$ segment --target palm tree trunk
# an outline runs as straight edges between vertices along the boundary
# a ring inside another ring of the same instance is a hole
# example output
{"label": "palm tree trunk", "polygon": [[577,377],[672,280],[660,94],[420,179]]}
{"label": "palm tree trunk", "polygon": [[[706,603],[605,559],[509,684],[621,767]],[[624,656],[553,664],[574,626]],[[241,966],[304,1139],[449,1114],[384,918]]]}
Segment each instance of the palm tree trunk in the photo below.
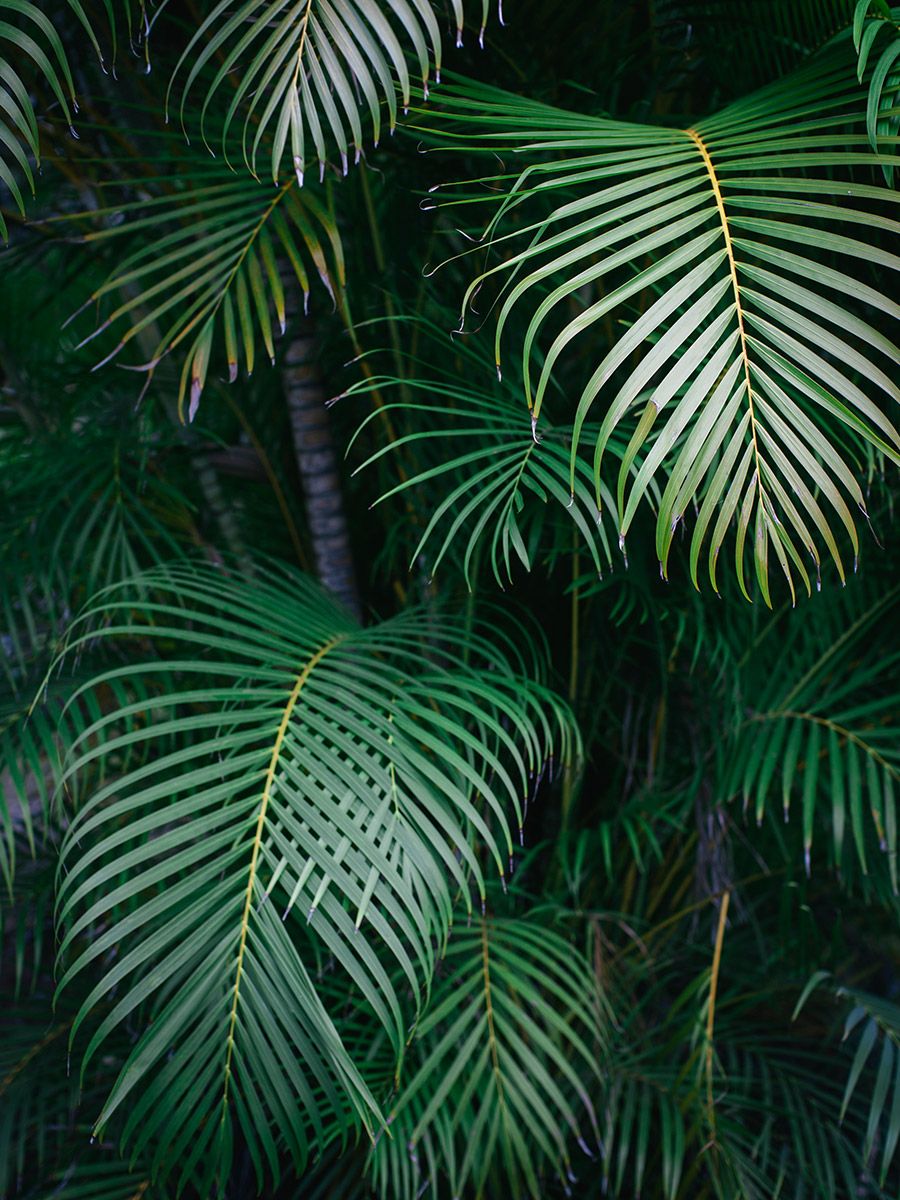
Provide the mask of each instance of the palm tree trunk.
{"label": "palm tree trunk", "polygon": [[325,392],[316,362],[315,341],[310,324],[304,320],[289,345],[284,360],[283,381],[297,464],[301,480],[316,568],[321,582],[359,619],[362,611],[350,546],[350,541]]}

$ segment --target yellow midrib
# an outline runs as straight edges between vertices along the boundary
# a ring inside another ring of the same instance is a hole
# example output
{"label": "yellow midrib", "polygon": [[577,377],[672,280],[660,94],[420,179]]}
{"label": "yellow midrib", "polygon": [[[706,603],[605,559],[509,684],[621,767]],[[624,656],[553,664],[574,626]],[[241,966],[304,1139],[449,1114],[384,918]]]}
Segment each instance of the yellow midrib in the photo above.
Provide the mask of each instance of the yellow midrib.
{"label": "yellow midrib", "polygon": [[745,378],[757,483],[762,494],[763,488],[757,432],[746,330],[734,249],[721,189],[710,154],[704,142],[695,129],[689,128],[685,131],[697,147],[707,172],[714,196],[722,228],[730,274],[739,332],[741,352]]}
{"label": "yellow midrib", "polygon": [[708,1119],[715,1138],[715,1115],[713,1085],[713,1073],[714,1051],[713,1041],[715,1021],[715,1011],[725,931],[730,899],[730,889],[725,889],[721,899],[710,979],[709,1003],[706,1028],[706,1066]]}
{"label": "yellow midrib", "polygon": [[292,84],[293,89],[297,89],[304,50],[308,32],[312,0],[307,0],[303,16],[301,19],[303,27],[297,52],[296,61]]}
{"label": "yellow midrib", "polygon": [[303,688],[311,673],[324,656],[341,640],[344,635],[337,635],[320,648],[307,662],[297,677],[287,701],[275,739],[264,783],[254,837],[243,909],[236,972],[228,1031],[221,1122],[225,1120],[228,1102],[235,1029],[249,922],[257,873],[257,865],[272,787],[283,743],[290,720]]}

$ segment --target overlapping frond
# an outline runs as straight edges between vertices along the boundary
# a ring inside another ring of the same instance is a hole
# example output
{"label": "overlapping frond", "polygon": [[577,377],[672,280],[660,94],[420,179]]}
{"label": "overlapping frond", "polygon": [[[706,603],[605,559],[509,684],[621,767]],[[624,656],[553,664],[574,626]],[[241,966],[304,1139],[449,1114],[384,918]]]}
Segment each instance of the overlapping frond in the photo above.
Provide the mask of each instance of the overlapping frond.
{"label": "overlapping frond", "polygon": [[[71,126],[74,112],[77,108],[74,85],[68,58],[57,28],[40,7],[29,0],[1,0],[0,5],[0,181],[8,191],[20,213],[25,215],[25,201],[18,180],[24,176],[28,190],[34,194],[34,175],[29,154],[40,167],[40,135],[34,107],[31,73],[36,71],[49,88],[66,122]],[[9,230],[0,212],[0,238],[6,240]]]}
{"label": "overlapping frond", "polygon": [[5,1196],[16,1195],[20,1178],[49,1162],[66,1136],[77,1101],[77,1080],[65,1076],[65,1040],[71,1023],[65,1016],[49,1023],[45,1013],[33,1008],[8,1005],[3,1013],[0,1042],[0,1192]]}
{"label": "overlapping frond", "polygon": [[[748,917],[733,908],[717,968],[715,947],[691,933],[690,923],[663,909],[657,923],[636,933],[628,927],[634,946],[618,953],[599,933],[596,954],[604,965],[604,986],[613,1008],[611,1043],[603,1064],[603,1186],[610,1195],[659,1195],[674,1200],[693,1189],[699,1154],[712,1195],[725,1200],[801,1199],[810,1195],[852,1198],[868,1157],[863,1147],[872,1075],[842,1113],[845,1084],[839,1064],[823,1059],[823,1029],[819,1019],[792,1026],[790,1013],[796,997],[796,960],[781,961],[773,945],[759,952],[771,932],[772,908],[764,902]],[[797,929],[779,942],[799,954],[803,934]],[[716,995],[710,983],[716,972]]]}
{"label": "overlapping frond", "polygon": [[[428,373],[415,369],[408,379],[373,374],[347,391],[348,396],[378,391],[389,395],[399,389],[411,395],[375,410],[363,423],[356,437],[371,423],[383,419],[385,410],[411,430],[371,454],[356,470],[368,469],[389,455],[405,465],[401,481],[382,494],[375,503],[412,492],[417,513],[426,505],[428,513],[411,560],[426,554],[430,575],[448,555],[456,560],[470,589],[481,565],[486,563],[501,588],[512,581],[517,564],[527,571],[558,546],[552,530],[564,529],[564,550],[572,548],[572,534],[585,549],[598,576],[612,560],[610,534],[595,503],[590,466],[579,458],[574,483],[574,492],[570,492],[568,447],[565,428],[555,428],[545,421],[538,439],[518,401],[514,380],[496,380],[490,365],[470,348],[460,348],[448,370],[442,370],[440,352],[428,358]],[[608,513],[613,501],[605,486],[600,492]],[[463,362],[468,369],[464,377],[458,368]]]}
{"label": "overlapping frond", "polygon": [[333,299],[345,280],[340,238],[329,208],[308,189],[301,191],[293,177],[274,190],[220,165],[181,164],[176,178],[138,179],[127,182],[125,196],[136,189],[148,198],[130,199],[79,216],[105,225],[83,235],[86,243],[101,244],[127,238],[132,244],[105,283],[89,297],[106,314],[85,342],[112,327],[122,330],[119,341],[98,366],[118,357],[122,351],[133,346],[149,357],[128,367],[152,375],[162,358],[177,351],[183,362],[178,393],[179,412],[193,421],[210,365],[224,346],[229,378],[234,381],[241,366],[251,375],[259,345],[274,362],[276,328],[284,332],[287,318],[286,288],[295,278],[307,302],[311,276],[318,276]]}
{"label": "overlapping frond", "polygon": [[[93,422],[74,432],[60,413],[64,433],[29,430],[19,423],[5,427],[0,438],[0,551],[4,565],[0,587],[0,877],[11,888],[19,838],[33,855],[50,817],[51,800],[60,776],[59,744],[100,714],[85,707],[90,698],[61,716],[71,681],[68,677],[40,686],[70,619],[90,594],[149,565],[180,556],[190,524],[190,503],[174,482],[162,480],[147,436],[142,444],[132,427],[123,431]],[[170,434],[154,437],[156,454],[171,449]]]}
{"label": "overlapping frond", "polygon": [[[362,630],[343,610],[299,574],[273,567],[250,582],[199,565],[150,572],[107,591],[73,629],[69,649],[121,637],[145,639],[172,660],[140,662],[101,673],[94,686],[149,673],[162,684],[148,711],[145,700],[104,713],[74,745],[69,772],[74,818],[63,848],[58,912],[64,929],[62,991],[118,948],[75,1020],[73,1036],[103,1001],[110,1003],[84,1053],[85,1066],[123,1019],[147,1006],[151,1015],[99,1117],[99,1127],[126,1113],[122,1138],[136,1151],[147,1149],[158,1173],[178,1162],[182,1181],[196,1173],[204,1186],[228,1168],[236,1121],[261,1173],[277,1174],[282,1153],[301,1165],[331,1140],[381,1123],[381,1103],[342,1037],[340,1013],[326,1007],[302,947],[311,938],[384,1031],[395,1063],[402,1059],[409,1024],[428,993],[437,953],[446,942],[457,893],[471,907],[470,888],[484,894],[486,870],[475,846],[483,846],[492,872],[504,877],[534,777],[548,753],[572,754],[575,737],[567,713],[544,687],[523,674],[532,656],[494,631],[490,639],[449,618],[414,613]],[[132,744],[160,750],[112,779],[91,781],[104,758]],[[148,723],[95,746],[97,734],[141,710]]]}
{"label": "overlapping frond", "polygon": [[[854,1099],[865,1111],[865,1136],[861,1152],[868,1163],[877,1163],[881,1186],[885,1187],[900,1139],[900,1007],[886,999],[858,989],[841,985],[826,971],[820,971],[811,977],[799,998],[794,1014],[796,1019],[815,990],[827,988],[845,1014],[841,1042],[852,1055],[848,1063],[847,1078],[841,1102],[840,1117],[843,1121]],[[872,1091],[864,1096],[861,1085],[864,1073],[868,1073]]]}
{"label": "overlapping frond", "polygon": [[674,1096],[670,1078],[660,1074],[655,1062],[631,1063],[631,1070],[622,1070],[606,1094],[605,1122],[601,1132],[603,1139],[605,1185],[619,1191],[632,1186],[639,1196],[649,1176],[658,1178],[660,1194],[669,1200],[677,1195],[684,1169],[687,1147],[684,1117]]}
{"label": "overlapping frond", "polygon": [[[859,0],[854,13],[853,30],[854,45],[858,55],[858,76],[861,84],[867,75],[867,68],[873,64],[868,74],[868,97],[866,113],[866,128],[870,143],[876,152],[883,149],[888,151],[895,144],[900,124],[900,10],[892,11],[886,0]],[[883,174],[889,187],[893,184],[893,163],[883,163]]]}
{"label": "overlapping frond", "polygon": [[51,1014],[45,992],[25,1003],[5,1006],[0,1021],[0,1188],[4,1197],[53,1198],[57,1200],[163,1200],[163,1193],[153,1186],[141,1162],[120,1160],[111,1146],[93,1143],[85,1113],[99,1103],[123,1046],[120,1041],[82,1082],[69,1070],[66,1044],[75,1011],[67,1005]]}
{"label": "overlapping frond", "polygon": [[[770,598],[770,567],[809,590],[829,556],[842,580],[847,572],[841,540],[858,553],[857,516],[866,504],[858,479],[873,458],[900,462],[900,436],[895,425],[897,349],[881,329],[900,315],[886,278],[900,266],[900,258],[881,247],[879,239],[900,229],[890,212],[896,194],[861,178],[859,173],[895,161],[893,146],[874,155],[861,122],[860,97],[846,40],[791,77],[681,131],[583,116],[460,85],[429,124],[441,137],[530,159],[520,175],[505,173],[486,180],[501,198],[481,241],[502,256],[469,286],[463,313],[477,289],[498,287],[495,345],[498,367],[513,313],[529,320],[521,341],[525,400],[539,434],[550,381],[578,350],[591,372],[577,397],[572,427],[570,490],[589,415],[600,416],[599,432],[590,438],[598,502],[611,439],[618,432],[629,440],[611,482],[619,537],[624,541],[654,479],[663,493],[657,508],[656,549],[665,574],[677,526],[691,524],[690,571],[696,585],[704,558],[714,588],[727,532],[734,528],[734,570],[748,597],[748,563],[766,603]],[[447,201],[477,198],[473,191]]]}
{"label": "overlapping frond", "polygon": [[545,1177],[555,1176],[565,1185],[573,1178],[570,1148],[576,1143],[590,1159],[598,1150],[599,1134],[592,1099],[598,1080],[598,1052],[604,1036],[602,1001],[586,959],[540,912],[521,916],[483,919],[452,937],[429,1012],[417,1028],[414,1073],[402,1086],[390,1117],[391,1139],[383,1137],[371,1155],[372,1178],[383,1197],[412,1200],[428,1187],[437,1194],[445,1178],[452,1195],[542,1196]]}
{"label": "overlapping frond", "polygon": [[792,805],[800,804],[807,871],[816,830],[823,824],[831,830],[830,859],[842,874],[852,867],[847,857],[852,847],[863,875],[877,866],[872,857],[880,854],[895,894],[898,886],[896,793],[900,790],[900,759],[896,723],[900,705],[897,685],[898,653],[880,646],[874,630],[897,619],[897,588],[878,597],[861,612],[848,605],[839,605],[844,621],[835,639],[822,643],[820,630],[799,622],[779,644],[777,669],[772,670],[771,650],[755,662],[753,654],[743,666],[745,715],[731,741],[722,783],[724,795],[740,796],[760,822],[768,806],[779,803],[787,820]]}
{"label": "overlapping frond", "polygon": [[[311,0],[247,0],[238,6],[227,0],[215,4],[189,42],[174,73],[170,88],[181,91],[181,121],[185,124],[185,100],[206,74],[206,93],[200,116],[201,133],[208,141],[207,113],[225,112],[218,140],[227,159],[230,134],[239,127],[242,158],[255,176],[260,158],[268,159],[268,170],[277,186],[284,177],[284,164],[301,185],[310,162],[316,161],[322,178],[329,152],[336,149],[346,175],[349,156],[358,161],[364,145],[363,121],[369,123],[377,146],[385,107],[391,133],[396,125],[398,103],[409,106],[411,90],[410,57],[419,82],[426,90],[433,69],[439,82],[442,52],[441,22],[430,0]],[[462,39],[464,0],[449,0],[459,45]],[[488,16],[489,0],[480,0],[481,34]],[[237,85],[232,87],[234,71],[239,72]]]}

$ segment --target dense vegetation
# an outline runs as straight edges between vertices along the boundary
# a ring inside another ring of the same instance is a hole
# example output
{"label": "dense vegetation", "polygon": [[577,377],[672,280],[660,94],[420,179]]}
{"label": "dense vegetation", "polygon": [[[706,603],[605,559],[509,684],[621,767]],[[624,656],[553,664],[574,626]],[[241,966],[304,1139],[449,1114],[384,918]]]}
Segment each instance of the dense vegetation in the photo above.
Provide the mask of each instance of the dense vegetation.
{"label": "dense vegetation", "polygon": [[0,1196],[68,1200],[452,1198],[611,1197],[615,1200],[844,1200],[900,1196],[900,904],[898,896],[900,613],[894,507],[898,493],[896,174],[900,125],[900,11],[881,0],[507,0],[215,0],[0,0],[0,666]]}

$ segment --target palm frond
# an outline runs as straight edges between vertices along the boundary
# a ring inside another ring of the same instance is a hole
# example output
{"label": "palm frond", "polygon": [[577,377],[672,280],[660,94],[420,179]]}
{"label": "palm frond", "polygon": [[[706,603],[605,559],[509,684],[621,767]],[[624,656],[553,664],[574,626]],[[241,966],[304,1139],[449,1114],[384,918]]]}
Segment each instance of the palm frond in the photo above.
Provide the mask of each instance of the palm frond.
{"label": "palm frond", "polygon": [[[471,909],[470,886],[484,895],[486,873],[475,847],[483,846],[496,874],[504,878],[532,782],[548,753],[568,759],[578,746],[567,712],[545,687],[521,674],[531,656],[494,631],[489,638],[452,619],[414,612],[365,630],[300,574],[273,567],[250,582],[207,567],[175,566],[108,589],[72,630],[68,650],[110,639],[143,639],[168,657],[106,670],[95,686],[152,672],[162,683],[148,723],[94,746],[103,729],[147,710],[143,700],[103,714],[74,745],[68,776],[74,817],[63,847],[59,915],[64,931],[62,991],[119,948],[74,1021],[73,1037],[104,998],[113,1005],[90,1038],[82,1063],[88,1065],[112,1030],[143,1004],[152,1012],[98,1120],[99,1130],[127,1108],[123,1139],[136,1153],[147,1149],[157,1174],[178,1163],[182,1182],[199,1171],[202,1189],[229,1166],[236,1120],[259,1166],[277,1175],[282,1151],[301,1166],[329,1141],[381,1123],[381,1105],[342,1039],[339,1013],[328,1011],[300,947],[311,936],[386,1033],[396,1064],[402,1060],[407,1032],[406,993],[421,1012],[439,949],[447,940],[456,888]],[[160,741],[160,753],[91,786],[96,768],[111,750]],[[401,971],[401,992],[381,962],[386,953]],[[185,740],[172,749],[166,739],[180,729]]]}
{"label": "palm frond", "polygon": [[175,448],[171,436],[92,422],[75,432],[60,413],[63,430],[26,430],[20,422],[0,434],[0,550],[5,564],[0,592],[0,875],[8,888],[12,887],[18,843],[26,845],[32,857],[50,822],[51,800],[60,779],[60,746],[100,714],[80,704],[61,714],[73,684],[70,675],[41,684],[72,616],[93,592],[148,565],[181,556],[190,528],[190,502],[175,484],[160,478],[158,457]]}
{"label": "palm frond", "polygon": [[[852,872],[847,850],[853,846],[863,875],[877,866],[887,872],[893,892],[898,892],[896,790],[900,785],[900,759],[895,722],[898,710],[896,651],[884,649],[872,635],[881,623],[896,620],[897,588],[893,588],[859,611],[852,603],[835,605],[843,619],[840,635],[823,646],[820,632],[797,622],[789,639],[782,636],[777,649],[778,663],[774,671],[769,653],[743,664],[746,708],[730,743],[722,784],[724,795],[739,795],[760,822],[768,806],[779,799],[786,820],[792,804],[799,800],[802,811],[803,843],[807,872],[816,828],[823,823],[831,829],[831,860],[840,873]],[[877,865],[871,858],[880,851],[883,862]]]}
{"label": "palm frond", "polygon": [[[235,380],[241,367],[252,375],[259,343],[274,363],[276,327],[284,333],[287,313],[282,263],[308,300],[311,275],[318,276],[333,299],[345,282],[340,236],[328,207],[309,189],[300,190],[293,177],[274,191],[221,165],[196,166],[182,164],[175,182],[165,177],[124,181],[124,202],[71,216],[106,224],[85,234],[84,242],[95,245],[126,238],[134,243],[103,285],[96,289],[88,300],[108,312],[82,345],[113,327],[122,330],[119,341],[97,366],[117,358],[126,347],[136,346],[150,358],[127,366],[151,377],[162,359],[177,350],[183,360],[177,397],[179,414],[194,420],[208,371],[224,346],[229,379]],[[130,199],[136,190],[144,199]]]}
{"label": "palm frond", "polygon": [[[209,12],[187,46],[175,70],[168,94],[177,84],[181,91],[180,116],[184,127],[186,99],[205,72],[210,75],[200,117],[201,134],[208,139],[207,113],[225,111],[219,140],[227,162],[231,130],[240,125],[241,155],[254,176],[261,153],[269,160],[269,170],[276,186],[283,180],[285,159],[301,187],[310,161],[317,160],[321,179],[330,149],[337,149],[345,175],[350,155],[358,162],[364,148],[363,118],[369,122],[377,146],[386,106],[391,133],[397,121],[398,96],[404,108],[410,104],[411,82],[407,56],[411,55],[420,84],[426,91],[432,68],[440,82],[442,39],[440,24],[429,0],[391,0],[386,6],[370,0],[300,0],[286,5],[265,0],[249,0],[237,7],[229,0],[220,0]],[[463,0],[449,0],[460,45],[463,31]],[[490,0],[481,0],[482,38]],[[225,93],[236,68],[241,72],[237,86]]]}
{"label": "palm frond", "polygon": [[[66,52],[57,28],[40,7],[28,0],[1,0],[0,5],[0,181],[9,192],[19,212],[25,216],[25,201],[16,176],[24,176],[29,190],[34,195],[35,179],[28,155],[40,166],[40,135],[34,107],[31,73],[35,71],[50,90],[68,125],[72,126],[73,114],[77,109],[73,79]],[[8,236],[7,226],[0,211],[0,237],[5,241]]]}
{"label": "palm frond", "polygon": [[840,1108],[840,1117],[843,1121],[854,1099],[863,1106],[865,1117],[865,1137],[861,1152],[866,1162],[880,1161],[880,1185],[885,1187],[900,1140],[900,1007],[882,997],[838,984],[827,971],[819,971],[809,979],[799,998],[794,1013],[795,1019],[806,1005],[812,993],[827,983],[833,998],[845,1012],[841,1042],[852,1054]]}
{"label": "palm frond", "polygon": [[[507,253],[470,285],[462,311],[479,287],[499,286],[495,341],[498,370],[510,315],[522,309],[529,322],[521,341],[525,402],[538,430],[554,373],[580,347],[592,371],[575,404],[570,457],[570,492],[589,415],[599,409],[601,424],[591,443],[597,504],[611,439],[619,431],[630,439],[614,476],[618,533],[623,542],[655,479],[664,493],[657,508],[656,551],[665,574],[675,531],[695,505],[689,567],[696,585],[704,557],[714,588],[720,552],[733,525],[736,578],[748,598],[748,558],[764,599],[770,604],[770,565],[783,574],[793,597],[798,579],[808,592],[828,556],[842,580],[846,574],[839,536],[859,552],[854,509],[866,511],[858,476],[873,458],[900,462],[900,434],[882,402],[900,398],[889,369],[899,354],[879,324],[900,314],[887,289],[863,281],[869,269],[885,274],[900,267],[900,258],[880,248],[877,235],[900,228],[885,212],[895,193],[859,179],[859,172],[895,161],[893,148],[874,155],[860,123],[860,100],[846,39],[784,83],[765,89],[682,131],[570,114],[480,88],[458,85],[431,121],[432,136],[497,152],[512,151],[531,160],[525,170],[479,180],[499,193],[498,210],[481,239],[487,248]],[[625,331],[604,338],[604,323],[618,315]],[[531,204],[532,220],[513,223]],[[477,199],[474,190],[447,202]]]}
{"label": "palm frond", "polygon": [[[854,13],[853,32],[854,43],[858,56],[858,77],[861,84],[864,79],[871,59],[874,64],[868,78],[868,97],[866,113],[866,129],[873,151],[888,150],[895,142],[900,126],[900,64],[900,23],[885,0],[859,0]],[[893,185],[893,164],[885,163],[882,170],[888,187]],[[887,39],[878,37],[883,32],[888,35]],[[874,52],[879,44],[877,62]]]}
{"label": "palm frond", "polygon": [[[529,571],[561,541],[545,528],[553,520],[553,530],[563,528],[565,550],[571,547],[573,534],[586,551],[598,576],[612,560],[609,535],[595,504],[589,464],[579,459],[573,494],[569,490],[569,455],[565,428],[557,429],[545,422],[539,439],[520,408],[514,379],[496,380],[491,367],[473,347],[461,347],[446,371],[441,369],[439,352],[414,364],[408,377],[372,375],[346,390],[346,396],[402,390],[410,397],[379,406],[361,425],[353,441],[387,412],[412,429],[368,456],[355,472],[372,467],[389,455],[396,460],[406,451],[415,463],[412,473],[405,468],[400,482],[382,493],[375,504],[415,489],[417,513],[424,500],[430,512],[410,561],[428,553],[431,576],[448,555],[454,555],[470,590],[480,561],[486,560],[500,588],[511,582],[516,564]],[[604,487],[601,494],[608,511],[613,497]],[[435,331],[426,329],[425,337],[429,346]]]}
{"label": "palm frond", "polygon": [[[416,1031],[417,1069],[401,1089],[389,1119],[393,1138],[382,1137],[372,1154],[370,1168],[382,1197],[414,1198],[427,1186],[438,1195],[445,1177],[452,1195],[544,1195],[543,1176],[554,1175],[565,1185],[574,1179],[569,1147],[574,1141],[590,1159],[600,1138],[590,1094],[596,1089],[598,1048],[603,1038],[602,1002],[588,964],[543,914],[537,911],[520,917],[487,917],[452,937],[428,1013]],[[495,1172],[500,1182],[497,1191],[486,1183]]]}

